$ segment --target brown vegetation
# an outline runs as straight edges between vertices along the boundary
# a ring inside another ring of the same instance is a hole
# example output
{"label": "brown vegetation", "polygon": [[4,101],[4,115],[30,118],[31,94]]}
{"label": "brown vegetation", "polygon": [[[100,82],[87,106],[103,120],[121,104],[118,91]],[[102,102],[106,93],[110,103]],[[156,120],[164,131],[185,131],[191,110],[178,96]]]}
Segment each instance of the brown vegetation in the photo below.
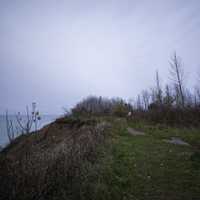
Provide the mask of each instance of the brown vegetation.
{"label": "brown vegetation", "polygon": [[0,190],[0,200],[17,199],[80,199],[81,196],[87,199],[88,191],[91,192],[91,184],[97,174],[97,169],[98,165],[94,165],[97,160],[98,148],[104,144],[105,140],[107,125],[106,123],[98,123],[97,121],[85,120],[84,121],[66,118],[62,118],[44,128],[36,134],[32,133],[28,135],[22,135],[19,137],[2,151],[0,155],[0,181],[1,185]]}

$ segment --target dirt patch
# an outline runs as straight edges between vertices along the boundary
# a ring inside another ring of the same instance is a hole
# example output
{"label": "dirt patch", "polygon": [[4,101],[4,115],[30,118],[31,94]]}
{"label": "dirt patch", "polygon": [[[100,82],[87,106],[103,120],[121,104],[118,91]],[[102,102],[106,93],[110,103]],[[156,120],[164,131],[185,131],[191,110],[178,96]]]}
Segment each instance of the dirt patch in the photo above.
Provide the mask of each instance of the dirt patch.
{"label": "dirt patch", "polygon": [[130,135],[135,136],[143,136],[146,134],[144,132],[138,131],[130,127],[128,127],[127,130]]}
{"label": "dirt patch", "polygon": [[168,143],[174,144],[177,145],[181,145],[190,146],[190,144],[177,137],[173,137],[169,140],[167,139],[162,140]]}

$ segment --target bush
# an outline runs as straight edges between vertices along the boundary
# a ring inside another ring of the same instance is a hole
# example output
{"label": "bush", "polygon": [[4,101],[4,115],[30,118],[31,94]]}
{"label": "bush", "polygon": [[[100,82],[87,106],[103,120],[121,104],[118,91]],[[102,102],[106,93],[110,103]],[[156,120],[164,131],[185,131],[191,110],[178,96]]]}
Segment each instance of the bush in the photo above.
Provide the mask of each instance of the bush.
{"label": "bush", "polygon": [[123,100],[118,98],[114,99],[103,98],[101,97],[90,96],[77,104],[72,110],[72,114],[75,116],[81,116],[100,115],[108,115],[125,116],[129,113],[128,112],[132,110],[132,108],[130,104],[128,104]]}
{"label": "bush", "polygon": [[114,115],[120,117],[126,117],[130,110],[130,109],[127,104],[122,101],[123,102],[116,103],[113,107],[113,112],[112,110],[113,114]]}

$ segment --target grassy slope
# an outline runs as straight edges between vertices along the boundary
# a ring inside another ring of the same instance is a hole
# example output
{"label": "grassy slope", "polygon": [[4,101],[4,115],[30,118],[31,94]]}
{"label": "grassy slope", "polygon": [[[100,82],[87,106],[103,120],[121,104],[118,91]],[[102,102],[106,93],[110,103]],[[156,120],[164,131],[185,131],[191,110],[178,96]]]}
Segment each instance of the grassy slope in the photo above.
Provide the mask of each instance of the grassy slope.
{"label": "grassy slope", "polygon": [[[127,199],[132,200],[200,200],[200,153],[194,154],[194,152],[199,152],[200,140],[200,134],[198,129],[187,129],[169,128],[162,125],[149,125],[142,123],[138,123],[128,122],[124,119],[104,117],[105,118],[97,118],[98,121],[106,121],[110,122],[109,137],[105,145],[100,145],[98,151],[98,159],[93,162],[81,162],[82,168],[86,171],[81,171],[82,177],[78,176],[79,180],[79,185],[72,192],[74,196],[65,195],[50,197],[53,199],[112,200],[123,200]],[[18,138],[15,143],[6,150],[9,155],[16,155],[18,151],[21,152],[25,144],[36,150],[38,146],[47,147],[40,150],[44,151],[46,148],[54,152],[54,148],[62,147],[63,142],[66,140],[65,148],[70,147],[70,141],[66,136],[71,134],[71,129],[65,128],[66,123],[70,123],[67,121],[63,124],[56,123],[49,131],[45,138],[43,133],[30,135],[24,138]],[[173,136],[177,136],[190,143],[192,146],[180,146],[164,142],[163,139],[169,139]],[[132,136],[127,131],[127,127],[132,127],[145,132],[146,136]],[[53,175],[52,185],[57,179],[64,182],[63,188],[66,189],[66,183],[69,184],[68,180],[63,172],[58,175],[56,179]],[[86,141],[80,149],[82,150],[88,145]],[[62,188],[58,186],[58,192]],[[87,133],[83,131],[83,136]],[[21,140],[21,145],[17,144]],[[65,154],[65,159],[68,157]],[[62,169],[62,165],[59,167]],[[26,191],[23,187],[25,193]]]}
{"label": "grassy slope", "polygon": [[[143,199],[160,200],[165,199],[176,200],[200,199],[200,171],[199,162],[191,161],[191,156],[196,150],[194,147],[200,144],[200,137],[199,130],[166,128],[162,126],[149,126],[142,124],[127,123],[126,120],[118,120],[112,120],[113,127],[112,130],[112,145],[109,145],[101,162],[103,168],[100,173],[99,178],[96,182],[96,193],[94,193],[94,199]],[[178,136],[193,145],[191,146],[181,146],[165,143],[162,139],[171,137],[172,136]],[[133,136],[129,135],[126,129],[129,126],[144,130],[146,134],[145,136]]]}

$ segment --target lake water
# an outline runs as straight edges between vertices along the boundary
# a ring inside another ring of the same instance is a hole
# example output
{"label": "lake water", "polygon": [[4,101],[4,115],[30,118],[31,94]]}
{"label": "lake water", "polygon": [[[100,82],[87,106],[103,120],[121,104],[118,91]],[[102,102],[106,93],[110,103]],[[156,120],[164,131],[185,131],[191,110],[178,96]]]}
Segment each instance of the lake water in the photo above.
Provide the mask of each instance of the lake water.
{"label": "lake water", "polygon": [[[9,141],[7,134],[6,121],[6,116],[4,115],[0,115],[0,146],[2,147],[6,145]],[[57,118],[58,118],[58,116],[52,115],[44,115],[40,118],[42,119],[38,122],[38,129],[42,128],[43,126],[48,124],[52,122]],[[12,120],[13,125],[14,129],[18,126],[18,124],[16,120],[16,117],[13,115],[9,115],[9,119]],[[22,116],[22,122],[26,120],[26,117],[24,116]],[[34,126],[32,126],[32,130],[34,130]],[[16,129],[15,132],[17,132]],[[17,133],[16,134],[17,136]]]}

